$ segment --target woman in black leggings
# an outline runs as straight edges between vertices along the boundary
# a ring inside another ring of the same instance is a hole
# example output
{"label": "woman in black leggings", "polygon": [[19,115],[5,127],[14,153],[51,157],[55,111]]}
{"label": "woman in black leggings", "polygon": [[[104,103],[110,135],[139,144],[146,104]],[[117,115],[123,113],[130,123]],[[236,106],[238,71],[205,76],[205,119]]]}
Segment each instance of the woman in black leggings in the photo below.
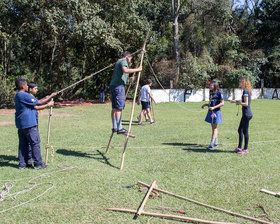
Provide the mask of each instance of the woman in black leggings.
{"label": "woman in black leggings", "polygon": [[[243,154],[247,154],[248,152],[249,133],[248,132],[249,126],[249,122],[252,118],[253,116],[250,105],[251,103],[251,97],[252,93],[251,84],[250,80],[246,77],[242,77],[239,82],[239,86],[242,90],[243,88],[242,100],[241,102],[233,100],[229,102],[234,103],[237,105],[242,105],[242,116],[238,130],[239,138],[239,142],[238,147],[233,151],[236,153]],[[245,141],[244,147],[242,150],[243,137],[244,135]]]}

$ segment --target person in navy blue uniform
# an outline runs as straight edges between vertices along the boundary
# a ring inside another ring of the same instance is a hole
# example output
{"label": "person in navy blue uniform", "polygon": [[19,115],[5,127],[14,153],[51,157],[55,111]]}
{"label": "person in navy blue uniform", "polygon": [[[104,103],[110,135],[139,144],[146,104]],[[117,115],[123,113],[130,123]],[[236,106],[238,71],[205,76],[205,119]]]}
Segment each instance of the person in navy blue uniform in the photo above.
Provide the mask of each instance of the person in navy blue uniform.
{"label": "person in navy blue uniform", "polygon": [[218,83],[216,81],[212,81],[209,86],[210,91],[209,98],[209,104],[203,104],[202,107],[203,108],[208,105],[208,112],[206,116],[205,121],[211,124],[212,130],[212,135],[211,139],[210,144],[207,149],[212,149],[216,146],[218,146],[218,130],[217,128],[218,124],[223,122],[222,119],[221,108],[224,104],[224,100],[223,93],[220,91]]}
{"label": "person in navy blue uniform", "polygon": [[[248,153],[249,133],[249,121],[252,119],[253,115],[251,109],[251,99],[252,91],[251,84],[250,80],[246,77],[241,77],[239,83],[239,87],[243,90],[242,97],[242,101],[230,100],[231,103],[235,103],[237,105],[241,105],[242,107],[242,116],[238,130],[239,137],[239,141],[238,146],[233,152],[240,154],[246,154]],[[242,150],[243,137],[244,135],[245,140],[244,147]]]}
{"label": "person in navy blue uniform", "polygon": [[[45,104],[53,98],[56,94],[55,92],[39,100],[36,106],[34,106],[34,109],[36,109],[35,113],[36,115],[37,127],[38,125],[38,112],[36,111],[44,109],[47,106],[43,105]],[[38,84],[34,82],[28,82],[28,93],[29,93],[33,96],[35,96],[37,94],[38,90]],[[29,145],[28,162],[27,166],[33,166],[34,159],[32,157],[32,150],[30,145]]]}
{"label": "person in navy blue uniform", "polygon": [[53,106],[53,101],[41,106],[37,106],[38,101],[35,97],[28,93],[28,88],[27,81],[24,79],[20,78],[15,81],[17,92],[15,98],[15,123],[18,130],[19,144],[18,153],[19,169],[23,169],[28,166],[28,160],[29,144],[32,151],[32,157],[34,160],[34,169],[40,169],[48,167],[43,163],[41,154],[40,149],[40,138],[38,130],[38,125],[36,116],[37,112],[35,108],[40,109],[45,108],[49,106]]}

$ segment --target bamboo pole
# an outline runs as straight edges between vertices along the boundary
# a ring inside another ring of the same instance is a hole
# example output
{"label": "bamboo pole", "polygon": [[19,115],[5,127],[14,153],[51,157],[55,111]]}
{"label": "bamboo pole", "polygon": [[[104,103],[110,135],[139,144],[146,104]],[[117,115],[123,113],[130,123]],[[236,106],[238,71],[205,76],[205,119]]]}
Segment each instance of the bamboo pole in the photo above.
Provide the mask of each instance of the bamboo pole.
{"label": "bamboo pole", "polygon": [[109,140],[106,150],[105,154],[106,153],[107,153],[109,149],[111,142],[114,134],[113,130]]}
{"label": "bamboo pole", "polygon": [[[190,221],[194,223],[214,224],[234,224],[232,223],[222,222],[210,221],[194,218],[183,216],[185,217],[172,215],[164,214],[157,213],[145,212],[143,210],[142,215],[144,215],[158,217],[170,219],[173,219],[181,221]],[[135,210],[126,209],[116,208],[107,208],[107,210],[113,211],[117,211],[130,213],[134,213],[137,211]]]}
{"label": "bamboo pole", "polygon": [[52,111],[53,107],[50,107],[49,113],[48,126],[47,140],[46,149],[46,157],[45,164],[47,164],[48,160],[48,150],[50,147],[49,143],[50,139],[50,133],[51,125],[51,121]]}
{"label": "bamboo pole", "polygon": [[[132,80],[130,83],[129,81],[129,86],[128,87],[125,95],[125,99],[127,99],[127,96],[129,92],[130,88],[132,84]],[[141,58],[141,54],[140,53],[138,60],[137,66],[135,67],[139,67]],[[135,74],[134,72],[132,76],[136,75]]]}
{"label": "bamboo pole", "polygon": [[143,211],[145,205],[151,193],[157,182],[157,180],[154,180],[150,186],[149,185],[149,190],[147,192],[140,205],[133,219],[137,219],[138,216],[141,215],[141,214]]}
{"label": "bamboo pole", "polygon": [[[131,129],[133,116],[134,112],[136,97],[139,83],[141,74],[141,70],[140,72],[138,72],[137,82],[136,85],[134,95],[132,107],[130,119],[128,131],[128,134],[125,140],[123,152],[122,157],[120,168],[121,171],[123,169],[125,156],[127,145],[129,137],[129,136]],[[149,30],[148,32],[145,39],[142,49],[141,56],[140,66],[142,66],[143,62],[143,59],[145,51],[146,44],[149,33]]]}
{"label": "bamboo pole", "polygon": [[[257,222],[266,224],[270,224],[270,222],[265,221],[248,216],[240,214],[233,212],[220,208],[219,208],[209,205],[196,201],[192,199],[187,198],[167,191],[156,188],[154,188],[154,190],[170,195],[180,199],[182,199],[196,204],[209,208],[219,211],[235,216],[240,217]],[[149,187],[149,185],[144,183],[140,181],[138,181],[138,184],[148,187]]]}
{"label": "bamboo pole", "polygon": [[154,110],[153,103],[152,99],[151,101],[151,105],[153,116],[153,120],[156,121]]}
{"label": "bamboo pole", "polygon": [[276,197],[280,197],[280,192],[276,193],[268,190],[263,189],[259,190],[264,193],[266,193],[272,195]]}

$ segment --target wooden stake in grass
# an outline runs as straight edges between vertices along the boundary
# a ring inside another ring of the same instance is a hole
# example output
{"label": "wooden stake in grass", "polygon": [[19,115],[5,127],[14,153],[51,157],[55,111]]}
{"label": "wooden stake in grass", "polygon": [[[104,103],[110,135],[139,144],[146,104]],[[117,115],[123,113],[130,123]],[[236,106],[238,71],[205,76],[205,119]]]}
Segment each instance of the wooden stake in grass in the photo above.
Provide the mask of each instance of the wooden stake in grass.
{"label": "wooden stake in grass", "polygon": [[[195,223],[213,224],[232,224],[234,223],[218,222],[214,221],[210,221],[194,218],[183,216],[185,217],[172,215],[164,214],[155,213],[145,212],[144,211],[140,214],[145,215],[157,217],[171,219],[182,221],[189,221]],[[126,209],[118,208],[107,208],[107,210],[113,211],[117,211],[130,213],[134,213],[137,211],[135,210]]]}
{"label": "wooden stake in grass", "polygon": [[147,192],[140,205],[133,219],[137,219],[138,216],[141,215],[141,214],[143,211],[145,205],[151,193],[157,182],[157,180],[154,180],[150,186],[149,185],[149,190]]}
{"label": "wooden stake in grass", "polygon": [[264,193],[266,193],[272,195],[276,197],[279,197],[280,199],[280,192],[276,193],[268,190],[263,189],[259,190]]}
{"label": "wooden stake in grass", "polygon": [[[257,222],[266,224],[270,224],[270,222],[265,221],[248,216],[240,214],[223,209],[219,208],[209,205],[196,201],[192,199],[187,198],[167,191],[156,188],[154,188],[154,190],[170,195],[180,199],[182,199],[196,204],[209,208],[219,211],[235,216],[240,217]],[[149,185],[145,183],[138,181],[138,184],[148,187]]]}
{"label": "wooden stake in grass", "polygon": [[151,101],[151,105],[153,116],[153,120],[156,121],[154,110],[153,103],[153,101]]}
{"label": "wooden stake in grass", "polygon": [[52,111],[53,107],[50,107],[49,113],[48,126],[47,140],[46,149],[46,157],[45,164],[49,163],[48,162],[48,149],[51,148],[53,149],[53,147],[49,145],[50,136],[51,124]]}
{"label": "wooden stake in grass", "polygon": [[[137,93],[140,79],[141,74],[141,70],[140,72],[138,72],[137,82],[136,85],[134,95],[132,107],[130,119],[128,131],[128,134],[125,140],[123,152],[122,157],[120,168],[121,171],[123,169],[125,156],[127,146],[128,142],[129,135],[131,130],[132,122],[134,111],[135,106],[136,98]],[[140,66],[142,66],[143,62],[143,59],[145,51],[146,44],[149,33],[149,30],[148,32],[145,39],[142,49],[141,56]]]}

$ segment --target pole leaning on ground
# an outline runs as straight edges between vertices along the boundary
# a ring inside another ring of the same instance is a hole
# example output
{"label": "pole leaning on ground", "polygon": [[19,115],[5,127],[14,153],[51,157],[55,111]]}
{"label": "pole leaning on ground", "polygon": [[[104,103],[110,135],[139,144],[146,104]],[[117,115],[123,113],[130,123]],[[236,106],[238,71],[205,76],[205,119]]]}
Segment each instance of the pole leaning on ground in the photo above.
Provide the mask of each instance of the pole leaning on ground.
{"label": "pole leaning on ground", "polygon": [[[138,72],[137,82],[136,85],[134,95],[132,107],[130,119],[128,131],[128,133],[126,137],[123,151],[121,163],[120,168],[121,171],[123,169],[125,156],[127,145],[131,129],[133,116],[134,112],[136,97],[139,83],[141,74],[141,70],[140,72]],[[143,62],[144,55],[145,51],[146,44],[149,33],[149,30],[148,32],[145,39],[142,49],[141,56],[140,66],[142,66]]]}
{"label": "pole leaning on ground", "polygon": [[51,122],[52,111],[53,107],[50,107],[49,113],[48,126],[47,140],[46,149],[46,157],[45,164],[49,163],[48,162],[48,150],[50,147],[49,143],[50,139]]}

